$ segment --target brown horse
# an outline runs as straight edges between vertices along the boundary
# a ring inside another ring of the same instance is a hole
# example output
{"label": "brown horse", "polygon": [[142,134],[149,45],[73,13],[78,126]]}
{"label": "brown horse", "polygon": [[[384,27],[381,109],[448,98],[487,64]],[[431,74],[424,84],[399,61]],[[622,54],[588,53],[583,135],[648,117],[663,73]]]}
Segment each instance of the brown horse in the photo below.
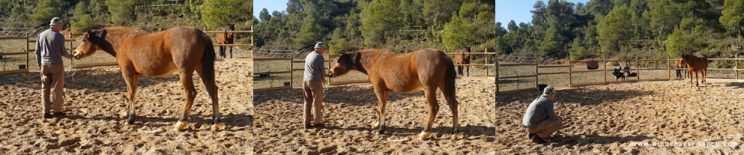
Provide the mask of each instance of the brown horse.
{"label": "brown horse", "polygon": [[469,77],[469,70],[470,66],[459,66],[461,65],[465,65],[470,64],[470,56],[469,51],[470,53],[470,48],[462,48],[464,49],[460,49],[456,50],[455,59],[455,64],[457,64],[457,72],[459,76],[463,76],[463,69],[466,69],[467,74]]}
{"label": "brown horse", "polygon": [[215,83],[215,74],[214,67],[215,55],[211,39],[203,32],[196,29],[184,27],[176,27],[161,32],[149,33],[135,28],[119,27],[113,27],[97,30],[91,30],[84,34],[80,44],[75,51],[74,57],[78,59],[88,56],[99,50],[104,51],[115,57],[128,89],[128,95],[127,124],[133,124],[136,116],[134,110],[135,98],[139,76],[165,76],[178,73],[186,100],[180,119],[175,126],[175,130],[181,130],[188,126],[188,116],[197,92],[194,87],[192,76],[195,71],[199,74],[212,100],[213,116],[213,124],[212,129],[217,129],[220,115],[218,109],[218,89]]}
{"label": "brown horse", "polygon": [[675,61],[676,67],[675,69],[676,73],[676,77],[679,79],[683,79],[682,75],[684,74],[686,76],[688,75],[687,68],[687,64],[684,63],[683,59],[679,59]]}
{"label": "brown horse", "polygon": [[700,58],[692,55],[688,55],[686,54],[681,56],[682,60],[681,62],[682,64],[686,64],[688,72],[688,76],[690,79],[691,86],[693,83],[692,79],[693,73],[695,76],[695,85],[699,87],[699,83],[698,81],[699,77],[698,73],[702,73],[702,78],[701,82],[704,83],[706,82],[707,71],[707,67],[709,62],[706,58]]}
{"label": "brown horse", "polygon": [[[233,26],[230,26],[230,29],[220,29],[218,30],[222,32],[217,32],[216,35],[216,40],[217,44],[233,44],[234,42],[234,33],[229,31],[235,30]],[[232,58],[232,53],[233,55],[232,48],[234,47],[230,46],[219,46],[220,56],[222,59],[226,58],[226,52],[227,48],[229,48],[230,58]]]}
{"label": "brown horse", "polygon": [[384,113],[389,91],[398,92],[409,92],[417,90],[422,87],[429,107],[429,116],[425,129],[417,136],[421,139],[428,139],[431,134],[430,130],[439,109],[439,104],[437,103],[436,90],[442,91],[453,114],[453,133],[456,133],[459,126],[458,119],[458,103],[456,99],[455,81],[456,75],[452,60],[443,52],[432,49],[422,49],[406,54],[396,54],[387,50],[379,49],[366,49],[355,52],[341,54],[328,77],[335,77],[343,75],[352,70],[356,70],[361,72],[367,74],[378,99],[378,121],[375,126],[379,127],[379,132],[383,134],[385,125]]}

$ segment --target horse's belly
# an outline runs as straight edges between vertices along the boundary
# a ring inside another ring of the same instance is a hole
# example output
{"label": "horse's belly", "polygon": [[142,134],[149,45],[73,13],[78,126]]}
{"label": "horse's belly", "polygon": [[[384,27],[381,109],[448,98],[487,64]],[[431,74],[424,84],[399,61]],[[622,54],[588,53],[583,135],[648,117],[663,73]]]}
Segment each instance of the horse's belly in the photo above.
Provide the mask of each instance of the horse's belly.
{"label": "horse's belly", "polygon": [[398,82],[386,82],[387,88],[395,92],[410,92],[415,91],[420,89],[421,85],[417,80],[415,81],[407,82],[409,81],[399,81],[395,80]]}
{"label": "horse's belly", "polygon": [[173,65],[156,65],[154,66],[144,66],[138,69],[138,71],[141,75],[148,76],[169,76],[176,75],[177,73],[177,68]]}

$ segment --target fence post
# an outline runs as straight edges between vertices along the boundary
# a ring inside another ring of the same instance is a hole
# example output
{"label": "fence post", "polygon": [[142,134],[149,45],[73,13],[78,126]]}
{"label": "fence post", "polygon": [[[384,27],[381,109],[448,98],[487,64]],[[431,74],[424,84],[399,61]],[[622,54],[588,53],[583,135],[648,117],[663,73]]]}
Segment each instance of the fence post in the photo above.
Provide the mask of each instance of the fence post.
{"label": "fence post", "polygon": [[607,59],[603,57],[602,62],[603,62],[604,70],[603,72],[604,76],[604,84],[607,84]]}
{"label": "fence post", "polygon": [[571,61],[569,61],[569,72],[568,76],[569,82],[569,87],[572,87],[572,71],[573,65]]}
{"label": "fence post", "polygon": [[484,62],[486,71],[486,78],[489,74],[489,72],[490,66],[487,66],[490,55],[486,52],[488,52],[488,48],[485,48],[484,53],[485,58]]}
{"label": "fence post", "polygon": [[293,87],[294,81],[293,82],[294,77],[294,69],[293,65],[294,63],[294,59],[293,57],[295,56],[290,56],[289,63],[290,61],[290,69],[289,67],[290,75],[290,89],[295,88]]}
{"label": "fence post", "polygon": [[735,65],[735,67],[734,68],[736,76],[735,76],[738,81],[739,77],[739,72],[738,67],[739,65],[738,54],[735,55],[735,61],[734,59]]}
{"label": "fence post", "polygon": [[[468,62],[469,62],[466,67],[467,67],[466,73],[468,77],[470,77],[469,72],[470,69],[472,69],[470,65],[470,62],[472,62],[472,57],[468,51]],[[457,52],[456,50],[455,52]]]}
{"label": "fence post", "polygon": [[29,40],[30,32],[27,32],[25,36],[26,36],[26,47],[25,51],[26,55],[26,71],[29,72],[31,67],[30,64],[30,49],[29,45],[30,41]]}
{"label": "fence post", "polygon": [[[668,77],[669,80],[672,80],[671,73],[671,67],[672,69],[670,62],[669,56],[667,56],[666,63],[667,63]],[[675,69],[676,71],[676,66]]]}
{"label": "fence post", "polygon": [[495,82],[496,90],[495,94],[497,95],[499,91],[499,63],[499,61],[501,60],[497,59],[495,61]]}
{"label": "fence post", "polygon": [[537,88],[539,83],[539,62],[535,62],[535,88]]}
{"label": "fence post", "polygon": [[640,71],[641,68],[640,59],[637,59],[636,57],[637,66],[637,70],[636,68],[637,72],[637,80],[639,81],[641,80],[640,73],[641,69]]}

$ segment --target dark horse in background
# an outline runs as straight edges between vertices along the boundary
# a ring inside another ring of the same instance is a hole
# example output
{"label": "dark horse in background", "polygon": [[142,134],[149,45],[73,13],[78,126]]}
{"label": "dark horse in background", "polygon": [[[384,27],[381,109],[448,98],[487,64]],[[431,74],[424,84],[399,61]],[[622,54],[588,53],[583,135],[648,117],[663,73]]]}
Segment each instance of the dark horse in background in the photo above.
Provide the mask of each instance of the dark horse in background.
{"label": "dark horse in background", "polygon": [[429,112],[428,120],[425,128],[418,136],[419,139],[428,139],[431,135],[431,128],[439,108],[439,104],[437,103],[436,90],[438,89],[443,92],[447,103],[453,114],[453,133],[456,133],[459,126],[458,119],[458,103],[456,99],[455,81],[456,75],[454,65],[451,59],[443,52],[433,49],[422,49],[406,54],[396,54],[388,50],[380,49],[364,49],[354,52],[340,54],[337,60],[337,64],[333,67],[329,77],[335,77],[343,75],[352,70],[356,70],[361,72],[367,74],[378,99],[378,120],[377,124],[380,134],[384,132],[385,123],[384,114],[389,92],[409,92],[418,90],[422,87],[428,104]]}
{"label": "dark horse in background", "polygon": [[679,59],[675,61],[676,69],[675,67],[676,77],[678,79],[683,79],[683,73],[686,77],[688,75],[687,71],[687,67],[685,63],[684,64],[683,59]]}
{"label": "dark horse in background", "polygon": [[709,62],[706,57],[700,58],[692,55],[687,54],[681,55],[681,60],[682,58],[681,64],[685,64],[687,67],[688,74],[687,74],[690,79],[691,86],[693,83],[693,78],[692,80],[693,73],[695,76],[695,80],[694,84],[699,87],[699,83],[698,81],[699,77],[698,73],[702,73],[702,80],[699,82],[705,83],[706,81],[707,71],[707,67]]}
{"label": "dark horse in background", "polygon": [[212,102],[213,118],[213,130],[218,128],[220,114],[218,110],[218,89],[215,82],[215,72],[214,68],[215,54],[211,40],[207,34],[199,30],[185,27],[176,27],[164,31],[149,33],[135,28],[121,27],[113,27],[89,31],[83,35],[81,42],[75,51],[74,58],[79,59],[91,55],[97,50],[101,50],[115,57],[127,87],[128,96],[127,123],[132,125],[136,116],[134,111],[136,90],[141,76],[166,76],[178,73],[184,92],[185,102],[181,116],[174,129],[180,131],[188,126],[188,116],[197,93],[193,83],[192,74],[196,71],[205,85]]}
{"label": "dark horse in background", "polygon": [[462,65],[466,65],[470,64],[470,56],[469,52],[471,51],[470,48],[462,48],[464,49],[460,49],[456,50],[455,59],[455,64],[457,64],[457,72],[459,76],[463,76],[463,69],[466,69],[467,74],[469,77],[469,70],[470,66],[460,66]]}
{"label": "dark horse in background", "polygon": [[[219,44],[234,44],[234,40],[235,36],[233,32],[230,32],[235,30],[234,25],[230,25],[229,29],[219,29],[217,30],[222,32],[217,32],[216,35],[215,39],[218,45]],[[219,46],[219,50],[220,56],[223,59],[227,57],[226,51],[228,47],[229,48],[230,58],[234,57],[233,56],[233,46]]]}

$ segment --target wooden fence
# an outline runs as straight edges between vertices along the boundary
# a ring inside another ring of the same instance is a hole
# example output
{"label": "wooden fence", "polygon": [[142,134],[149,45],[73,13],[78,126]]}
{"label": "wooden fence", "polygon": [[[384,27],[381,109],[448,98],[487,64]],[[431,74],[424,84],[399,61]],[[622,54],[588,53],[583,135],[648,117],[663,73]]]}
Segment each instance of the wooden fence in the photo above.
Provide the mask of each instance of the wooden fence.
{"label": "wooden fence", "polygon": [[[562,80],[567,80],[569,87],[576,87],[592,85],[597,85],[628,82],[645,81],[674,80],[677,76],[672,76],[672,71],[681,70],[687,70],[682,68],[677,68],[675,63],[678,59],[655,60],[647,59],[642,59],[623,61],[611,59],[601,60],[589,60],[573,61],[566,65],[541,65],[537,63],[531,64],[504,64],[504,62],[496,61],[496,72],[495,79],[497,84],[496,89],[496,94],[520,91],[531,89],[536,89],[537,85],[541,83],[540,77],[550,75],[566,75]],[[631,72],[637,73],[635,77],[628,77],[628,80],[622,80],[608,81],[608,75],[614,70],[609,70],[607,64],[610,63],[622,63],[631,66]],[[524,78],[534,79],[534,87],[521,88],[505,91],[501,90],[504,80],[517,79],[526,79]],[[534,66],[534,74],[505,76],[499,74],[499,70],[505,67],[514,67],[516,66]],[[744,69],[738,69],[739,61],[743,61],[744,58],[709,58],[710,62],[721,61],[733,61],[733,68],[708,68],[709,71],[731,71],[735,74],[734,78],[738,80],[740,71],[744,71]],[[574,77],[579,76],[584,73],[603,73],[602,82],[587,82],[574,80]],[[594,70],[574,70],[579,66],[590,61],[594,61],[603,67]],[[659,78],[659,77],[643,79],[642,77],[649,75],[654,71],[666,71],[666,77]],[[540,72],[543,71],[550,71],[555,68],[564,69],[568,71],[550,72]],[[648,67],[651,63],[655,67]]]}
{"label": "wooden fence", "polygon": [[[26,33],[25,37],[0,37],[0,40],[25,40],[26,46],[23,51],[14,51],[10,52],[6,51],[1,51],[4,53],[0,53],[0,56],[26,55],[26,60],[24,68],[20,66],[16,69],[11,69],[9,70],[5,68],[5,64],[3,64],[4,68],[0,71],[0,75],[6,74],[30,72],[29,66],[33,66],[31,61],[35,58],[30,57],[35,51],[35,46],[36,40],[31,37],[31,33]],[[118,64],[114,61],[96,62],[84,62],[80,60],[74,60],[70,60],[69,67],[75,69],[95,67],[106,66],[115,66]],[[239,44],[241,43],[233,44],[212,44],[215,46],[244,46],[253,47],[253,30],[240,30],[236,31],[226,31],[230,33],[248,33],[250,37],[249,43]],[[74,42],[75,40],[70,38],[66,38],[66,44],[68,52],[73,52],[75,47]],[[226,32],[224,31],[205,31],[205,33],[209,33]],[[3,61],[3,63],[8,63],[4,61]],[[249,52],[249,57],[251,54]]]}

